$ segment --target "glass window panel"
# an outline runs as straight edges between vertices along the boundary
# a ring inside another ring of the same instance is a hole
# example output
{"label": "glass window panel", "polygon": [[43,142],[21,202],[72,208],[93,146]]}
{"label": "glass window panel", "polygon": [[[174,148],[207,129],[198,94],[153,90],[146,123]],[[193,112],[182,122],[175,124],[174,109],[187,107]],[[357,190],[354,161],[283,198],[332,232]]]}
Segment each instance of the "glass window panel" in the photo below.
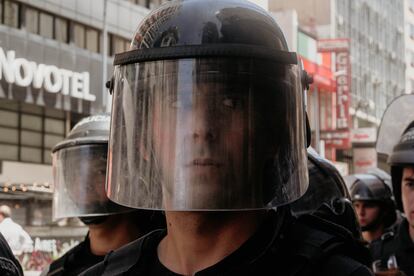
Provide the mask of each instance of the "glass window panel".
{"label": "glass window panel", "polygon": [[73,26],[73,43],[77,46],[81,48],[84,48],[85,46],[85,28],[84,26],[80,24],[74,23]]}
{"label": "glass window panel", "polygon": [[40,131],[42,130],[42,118],[39,116],[24,114],[22,114],[21,121],[22,119],[21,126],[22,128],[27,129],[35,130]]}
{"label": "glass window panel", "polygon": [[91,51],[95,52],[99,52],[99,38],[98,31],[90,28],[89,27],[86,31],[86,48]]}
{"label": "glass window panel", "polygon": [[61,110],[53,109],[46,109],[45,111],[45,115],[48,117],[52,117],[62,119],[66,118],[65,117],[65,112]]}
{"label": "glass window panel", "polygon": [[29,32],[36,34],[38,34],[38,11],[34,9],[27,7],[26,7],[24,11],[25,16],[24,20],[25,24],[25,29]]}
{"label": "glass window panel", "polygon": [[18,142],[18,131],[17,129],[13,129],[0,127],[0,142],[4,142],[8,143],[17,144]]}
{"label": "glass window panel", "polygon": [[60,18],[55,18],[55,39],[60,42],[67,43],[68,41],[68,21],[64,19]]}
{"label": "glass window panel", "polygon": [[41,157],[42,151],[41,149],[26,147],[21,147],[21,161],[23,161],[41,163]]}
{"label": "glass window panel", "polygon": [[148,8],[149,6],[149,1],[147,0],[137,0],[137,4],[141,5]]}
{"label": "glass window panel", "polygon": [[42,107],[31,104],[23,104],[22,103],[21,110],[28,113],[39,114],[41,115],[43,112],[43,111]]}
{"label": "glass window panel", "polygon": [[22,130],[21,133],[21,143],[22,145],[33,146],[41,147],[42,145],[42,137],[41,133],[29,131]]}
{"label": "glass window panel", "polygon": [[64,135],[64,127],[65,125],[63,120],[59,120],[47,118],[45,120],[45,132],[60,134]]}
{"label": "glass window panel", "polygon": [[49,14],[44,13],[40,13],[40,35],[41,35],[47,38],[53,38],[53,17]]}
{"label": "glass window panel", "polygon": [[48,164],[52,164],[51,150],[44,150],[44,163]]}
{"label": "glass window panel", "polygon": [[44,138],[45,140],[45,148],[51,149],[64,139],[64,137],[63,136],[59,136],[55,135],[45,134]]}
{"label": "glass window panel", "polygon": [[19,106],[18,102],[14,101],[7,100],[1,99],[0,100],[0,109],[15,110],[17,111],[18,110],[18,106]]}
{"label": "glass window panel", "polygon": [[17,160],[18,158],[18,146],[0,144],[0,160]]}
{"label": "glass window panel", "polygon": [[125,51],[129,49],[130,45],[130,41],[126,40],[123,42],[125,43],[124,47]]}
{"label": "glass window panel", "polygon": [[17,112],[13,112],[2,110],[0,110],[0,125],[6,126],[17,127],[18,125],[18,114]]}
{"label": "glass window panel", "polygon": [[111,51],[112,55],[125,51],[125,46],[124,39],[121,38],[113,35],[112,38],[112,47]]}
{"label": "glass window panel", "polygon": [[18,4],[7,0],[5,0],[4,3],[4,24],[8,26],[17,28],[19,27],[18,16],[19,13],[18,8],[19,8]]}

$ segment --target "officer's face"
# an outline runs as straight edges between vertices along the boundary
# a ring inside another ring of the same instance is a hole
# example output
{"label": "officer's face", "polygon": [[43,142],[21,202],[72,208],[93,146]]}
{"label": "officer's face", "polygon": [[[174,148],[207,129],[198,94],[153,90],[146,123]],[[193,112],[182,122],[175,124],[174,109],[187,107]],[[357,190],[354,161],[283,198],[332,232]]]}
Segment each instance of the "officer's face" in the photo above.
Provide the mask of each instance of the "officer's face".
{"label": "officer's face", "polygon": [[403,169],[403,173],[401,187],[402,200],[403,204],[404,212],[411,227],[414,227],[414,167],[406,167]]}
{"label": "officer's face", "polygon": [[373,202],[367,201],[355,201],[353,204],[357,214],[359,223],[361,227],[364,227],[368,225],[374,221],[379,216],[380,210],[380,209],[379,205]]}
{"label": "officer's face", "polygon": [[[67,193],[75,204],[81,208],[88,207],[86,206],[100,205],[107,201],[105,189],[106,165],[106,158],[94,155],[88,159],[87,158],[75,160],[73,161],[71,166],[68,166],[67,171],[65,173],[66,181],[65,179]],[[74,168],[77,167],[77,169],[70,170],[70,168]]]}
{"label": "officer's face", "polygon": [[212,200],[216,202],[222,198],[227,198],[225,184],[232,185],[231,192],[238,191],[241,195],[241,187],[237,187],[237,183],[242,183],[240,169],[246,154],[244,144],[247,140],[247,119],[245,107],[245,101],[243,93],[225,93],[219,84],[199,84],[195,90],[180,94],[170,99],[168,105],[156,105],[154,116],[154,131],[156,156],[161,160],[162,182],[169,195],[176,188],[175,195],[182,194],[184,201],[191,201],[193,206],[208,207],[208,202]]}

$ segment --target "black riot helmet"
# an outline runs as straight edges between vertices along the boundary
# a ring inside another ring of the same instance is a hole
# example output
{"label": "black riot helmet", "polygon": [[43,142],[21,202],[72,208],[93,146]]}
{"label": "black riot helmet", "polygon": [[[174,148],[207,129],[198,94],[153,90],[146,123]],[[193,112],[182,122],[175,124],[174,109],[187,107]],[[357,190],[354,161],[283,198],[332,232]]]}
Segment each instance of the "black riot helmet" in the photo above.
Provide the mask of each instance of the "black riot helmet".
{"label": "black riot helmet", "polygon": [[355,238],[360,238],[361,234],[356,215],[352,205],[350,196],[344,180],[334,165],[328,160],[322,157],[311,147],[308,147],[308,154],[309,187],[305,194],[299,199],[290,205],[292,213],[296,216],[301,216],[307,214],[312,214],[320,216],[334,223],[343,227],[352,233]]}
{"label": "black riot helmet", "polygon": [[112,82],[113,100],[111,135],[109,148],[108,197],[120,204],[139,208],[177,210],[239,210],[269,208],[294,201],[304,193],[307,187],[306,145],[304,101],[304,88],[310,78],[304,77],[297,54],[289,51],[282,31],[273,18],[264,10],[248,1],[238,0],[192,0],[167,2],[153,11],[140,23],[131,43],[130,50],[115,56],[115,70]]}
{"label": "black riot helmet", "polygon": [[414,167],[414,122],[413,120],[404,131],[398,144],[394,147],[391,155],[389,156],[388,161],[391,167],[391,173],[393,189],[396,203],[398,208],[402,211],[404,211],[403,208],[401,196],[401,185],[403,170],[404,167]]}
{"label": "black riot helmet", "polygon": [[114,203],[107,198],[105,190],[105,185],[107,158],[107,154],[110,120],[110,114],[103,113],[86,117],[76,124],[70,132],[66,139],[59,143],[52,149],[54,185],[53,210],[53,218],[56,219],[67,217],[78,217],[87,224],[94,223],[99,223],[103,221],[107,215],[130,211],[131,209]]}
{"label": "black riot helmet", "polygon": [[395,204],[393,198],[392,190],[388,182],[389,177],[381,178],[378,173],[372,172],[374,173],[356,174],[346,176],[345,179],[348,184],[353,202],[358,201],[368,201],[377,204],[381,209],[380,216],[369,225],[365,226],[362,230],[369,230],[374,228],[381,223],[383,223],[385,228],[389,227],[395,223],[397,217]]}

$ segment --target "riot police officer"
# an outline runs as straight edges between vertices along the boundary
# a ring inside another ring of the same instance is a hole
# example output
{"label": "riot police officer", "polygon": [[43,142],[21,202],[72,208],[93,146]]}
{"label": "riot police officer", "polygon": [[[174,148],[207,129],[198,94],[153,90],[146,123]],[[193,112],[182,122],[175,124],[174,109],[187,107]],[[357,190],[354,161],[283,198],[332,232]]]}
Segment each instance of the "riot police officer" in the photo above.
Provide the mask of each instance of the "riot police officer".
{"label": "riot police officer", "polygon": [[364,239],[369,243],[381,237],[386,229],[395,223],[396,219],[396,210],[391,188],[387,185],[385,180],[374,174],[366,173],[368,174],[356,174],[347,176],[346,179],[349,183],[353,203],[356,210]]}
{"label": "riot police officer", "polygon": [[114,95],[109,155],[108,196],[116,202],[138,208],[163,209],[166,215],[167,230],[154,232],[106,256],[105,261],[87,271],[87,275],[329,275],[336,269],[345,275],[370,275],[368,269],[345,252],[347,245],[334,230],[317,219],[308,221],[296,219],[291,215],[288,204],[303,195],[308,185],[304,103],[304,80],[297,55],[289,51],[282,31],[268,13],[250,2],[237,0],[170,1],[150,13],[140,24],[133,38],[130,51],[115,56]]}
{"label": "riot police officer", "polygon": [[396,204],[398,209],[404,212],[405,217],[390,230],[384,234],[381,238],[371,244],[374,259],[382,268],[386,268],[390,266],[397,267],[408,275],[414,275],[414,179],[414,94],[399,96],[387,108],[382,119],[379,131],[377,143],[377,152],[388,157],[388,163],[391,167],[392,186]]}
{"label": "riot police officer", "polygon": [[13,253],[11,249],[3,235],[0,232],[0,275],[9,276],[23,276],[23,271],[21,266],[19,262],[13,254]]}
{"label": "riot police officer", "polygon": [[105,193],[105,185],[110,118],[110,114],[97,114],[85,118],[75,125],[65,140],[57,144],[53,149],[53,159],[54,181],[55,188],[53,200],[53,216],[55,220],[60,218],[77,217],[88,227],[88,233],[85,240],[69,251],[43,271],[43,274],[52,275],[76,275],[93,265],[103,260],[105,254],[140,237],[154,228],[164,227],[162,213],[142,210],[137,211],[114,203],[108,199]]}

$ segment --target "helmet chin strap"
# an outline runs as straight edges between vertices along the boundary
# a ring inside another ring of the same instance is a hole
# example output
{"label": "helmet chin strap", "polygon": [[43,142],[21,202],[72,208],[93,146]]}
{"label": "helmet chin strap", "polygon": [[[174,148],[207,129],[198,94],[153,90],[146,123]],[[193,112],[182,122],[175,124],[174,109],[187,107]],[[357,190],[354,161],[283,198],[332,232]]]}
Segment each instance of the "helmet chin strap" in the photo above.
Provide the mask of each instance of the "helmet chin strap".
{"label": "helmet chin strap", "polygon": [[104,222],[110,216],[105,215],[103,216],[95,216],[83,217],[79,217],[79,218],[85,225],[100,224]]}

